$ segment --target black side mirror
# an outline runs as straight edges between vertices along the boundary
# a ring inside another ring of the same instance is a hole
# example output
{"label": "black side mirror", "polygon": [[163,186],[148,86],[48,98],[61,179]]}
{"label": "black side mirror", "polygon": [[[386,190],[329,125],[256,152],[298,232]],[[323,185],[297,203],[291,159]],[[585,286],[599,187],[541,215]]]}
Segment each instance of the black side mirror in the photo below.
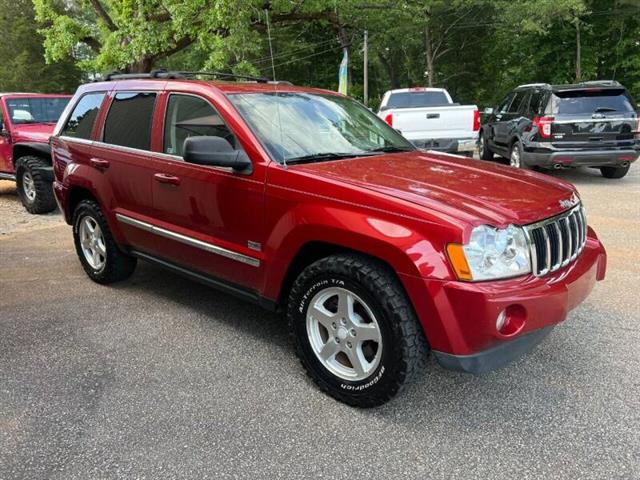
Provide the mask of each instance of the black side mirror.
{"label": "black side mirror", "polygon": [[235,150],[229,142],[224,138],[212,136],[194,136],[186,139],[184,143],[183,153],[183,157],[186,162],[195,164],[212,166],[229,167],[241,173],[247,174],[252,172],[252,164],[246,153],[242,150]]}

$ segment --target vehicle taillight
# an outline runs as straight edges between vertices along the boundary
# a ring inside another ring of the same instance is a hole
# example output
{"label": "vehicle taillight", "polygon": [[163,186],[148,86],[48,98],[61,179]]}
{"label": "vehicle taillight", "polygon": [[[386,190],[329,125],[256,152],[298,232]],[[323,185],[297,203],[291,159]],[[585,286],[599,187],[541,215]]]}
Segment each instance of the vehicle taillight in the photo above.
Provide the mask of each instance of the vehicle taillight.
{"label": "vehicle taillight", "polygon": [[474,110],[473,127],[473,131],[479,131],[480,127],[480,113],[478,109]]}
{"label": "vehicle taillight", "polygon": [[551,138],[551,132],[552,124],[554,120],[554,117],[550,117],[544,116],[546,117],[534,117],[533,122],[538,128],[539,133],[542,138]]}
{"label": "vehicle taillight", "polygon": [[393,116],[390,112],[389,114],[385,116],[384,121],[391,126],[393,126]]}

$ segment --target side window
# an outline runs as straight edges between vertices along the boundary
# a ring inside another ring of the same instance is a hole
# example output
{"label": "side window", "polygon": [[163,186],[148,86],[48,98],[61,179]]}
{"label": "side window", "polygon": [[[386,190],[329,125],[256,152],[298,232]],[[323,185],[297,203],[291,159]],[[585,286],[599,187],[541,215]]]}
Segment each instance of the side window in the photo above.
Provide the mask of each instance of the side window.
{"label": "side window", "polygon": [[516,93],[508,111],[510,113],[517,113],[522,112],[522,105],[527,97],[527,91],[520,91]]}
{"label": "side window", "polygon": [[543,114],[543,101],[546,97],[544,92],[538,90],[534,92],[533,91],[529,107],[529,113],[534,116]]}
{"label": "side window", "polygon": [[236,149],[236,139],[219,114],[208,102],[201,98],[187,95],[173,94],[169,97],[165,122],[164,141],[164,153],[182,157],[184,141],[190,136],[213,136],[225,138]]}
{"label": "side window", "polygon": [[500,104],[497,108],[497,113],[505,113],[507,112],[513,98],[513,93],[507,96]]}
{"label": "side window", "polygon": [[105,122],[103,138],[104,143],[143,150],[150,150],[152,121],[156,97],[156,93],[144,92],[122,92],[115,95]]}
{"label": "side window", "polygon": [[101,105],[105,96],[104,92],[88,94],[82,97],[75,107],[60,134],[61,136],[65,136],[86,139],[90,139],[94,124]]}

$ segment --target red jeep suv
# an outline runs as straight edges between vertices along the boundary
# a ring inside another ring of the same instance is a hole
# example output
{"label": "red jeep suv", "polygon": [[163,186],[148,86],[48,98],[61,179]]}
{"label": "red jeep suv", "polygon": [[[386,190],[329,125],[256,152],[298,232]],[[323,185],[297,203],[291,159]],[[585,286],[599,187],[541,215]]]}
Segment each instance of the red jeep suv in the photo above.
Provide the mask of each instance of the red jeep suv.
{"label": "red jeep suv", "polygon": [[322,390],[349,404],[366,408],[387,402],[424,368],[429,349],[443,366],[479,374],[505,364],[535,346],[587,296],[597,280],[605,278],[606,251],[586,221],[585,212],[574,186],[547,176],[445,154],[420,151],[361,104],[333,92],[262,81],[227,82],[198,80],[185,74],[155,72],[142,79],[121,75],[80,87],[58,124],[52,139],[56,197],[70,226],[81,265],[92,280],[104,284],[129,278],[140,258],[271,309],[286,311],[290,332],[305,370]]}
{"label": "red jeep suv", "polygon": [[72,96],[19,93],[2,93],[0,97],[0,179],[16,181],[18,194],[24,206],[29,212],[35,214],[49,212],[57,208],[52,191],[53,172],[50,153],[49,138],[60,115]]}

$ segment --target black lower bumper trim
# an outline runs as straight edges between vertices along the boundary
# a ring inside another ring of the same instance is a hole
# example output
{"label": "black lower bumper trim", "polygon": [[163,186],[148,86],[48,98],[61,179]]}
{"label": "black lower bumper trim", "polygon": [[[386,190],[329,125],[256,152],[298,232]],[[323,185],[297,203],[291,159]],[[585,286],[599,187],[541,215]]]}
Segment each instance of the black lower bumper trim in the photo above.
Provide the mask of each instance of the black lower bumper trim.
{"label": "black lower bumper trim", "polygon": [[502,343],[492,348],[470,355],[455,355],[443,352],[433,351],[437,360],[444,368],[476,374],[480,374],[488,372],[504,366],[520,357],[531,350],[545,338],[552,330],[554,326],[551,326],[525,334],[513,340]]}

